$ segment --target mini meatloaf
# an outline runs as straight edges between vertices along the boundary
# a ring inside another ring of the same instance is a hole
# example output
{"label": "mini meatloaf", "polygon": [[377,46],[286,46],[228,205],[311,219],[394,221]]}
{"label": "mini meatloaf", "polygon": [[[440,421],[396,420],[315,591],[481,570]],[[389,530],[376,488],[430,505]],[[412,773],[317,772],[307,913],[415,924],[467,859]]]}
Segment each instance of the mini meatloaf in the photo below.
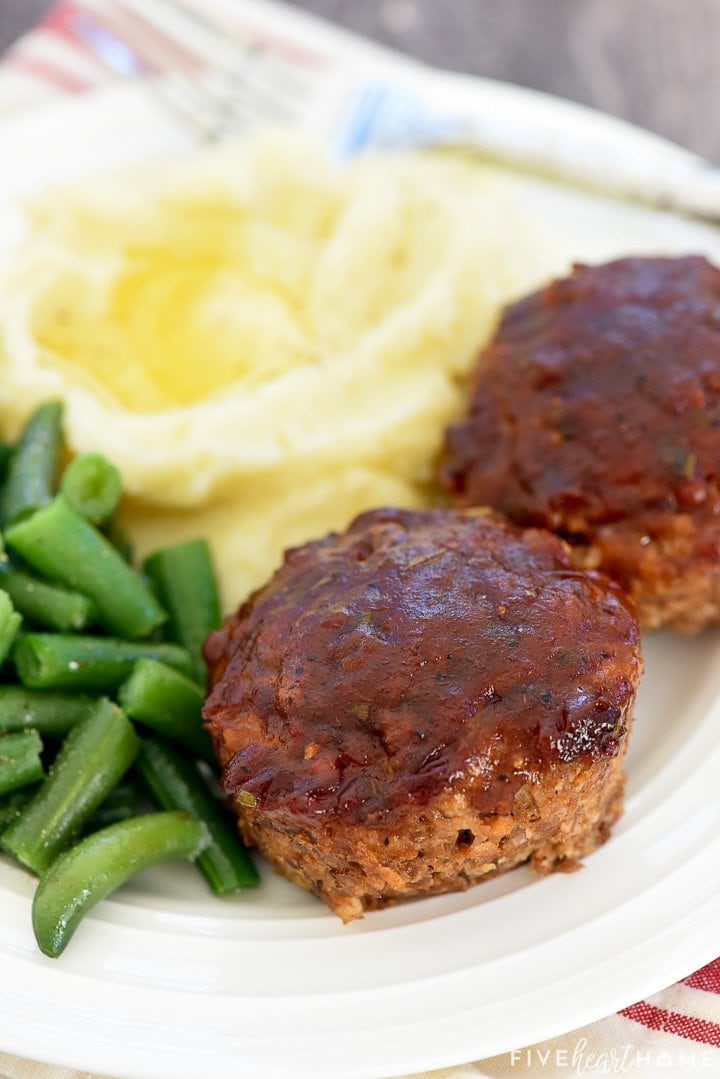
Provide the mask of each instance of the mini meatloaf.
{"label": "mini meatloaf", "polygon": [[448,431],[440,479],[461,506],[490,504],[522,525],[545,526],[574,543],[579,566],[600,568],[619,581],[635,601],[641,626],[693,632],[720,618],[720,271],[701,257],[628,258],[597,267],[577,266],[571,275],[510,306],[494,339],[479,358],[466,418]]}
{"label": "mini meatloaf", "polygon": [[376,510],[360,516],[346,531],[289,551],[280,570],[206,642],[211,688],[203,713],[223,769],[222,786],[234,798],[244,839],[258,846],[282,874],[321,897],[344,921],[405,897],[460,889],[528,860],[538,871],[572,867],[606,838],[622,807],[622,761],[640,669],[639,632],[632,608],[621,589],[601,573],[572,569],[566,544],[545,530],[522,530],[490,512]]}

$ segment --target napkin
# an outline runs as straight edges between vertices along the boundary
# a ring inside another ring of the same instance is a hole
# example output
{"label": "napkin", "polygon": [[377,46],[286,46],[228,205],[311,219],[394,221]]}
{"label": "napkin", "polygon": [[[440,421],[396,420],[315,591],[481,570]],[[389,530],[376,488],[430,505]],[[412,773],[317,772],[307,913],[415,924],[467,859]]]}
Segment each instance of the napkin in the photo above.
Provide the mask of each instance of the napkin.
{"label": "napkin", "polygon": [[[523,1046],[499,1056],[404,1079],[515,1079],[520,1076],[536,1079],[618,1075],[639,1079],[673,1076],[720,1076],[720,957],[671,987],[592,1024],[535,1045]],[[42,22],[7,54],[0,64],[0,114],[16,111],[60,94],[82,94],[110,80],[152,72],[155,61],[151,58],[141,66],[115,48],[113,33],[118,29],[108,0],[67,0],[56,5]],[[381,109],[376,88],[372,102],[355,100],[345,113],[334,104],[339,139],[346,148],[356,148],[372,129],[376,141],[397,142],[404,132],[434,122],[413,100],[392,101],[392,108]],[[87,1073],[0,1053],[0,1076],[4,1079],[104,1079]],[[327,79],[331,58],[295,49],[292,60],[292,78],[287,83],[294,98],[303,87],[314,108],[317,102],[316,75]],[[175,41],[169,24],[162,58],[163,70],[187,63],[185,43]],[[216,17],[226,25],[228,7],[217,0],[186,0],[205,20]],[[288,43],[286,38],[274,57],[271,75],[281,84]],[[244,5],[238,5],[237,38],[240,42],[248,27]],[[256,106],[260,115],[267,96],[260,93]],[[120,1074],[109,1079],[126,1079]]]}

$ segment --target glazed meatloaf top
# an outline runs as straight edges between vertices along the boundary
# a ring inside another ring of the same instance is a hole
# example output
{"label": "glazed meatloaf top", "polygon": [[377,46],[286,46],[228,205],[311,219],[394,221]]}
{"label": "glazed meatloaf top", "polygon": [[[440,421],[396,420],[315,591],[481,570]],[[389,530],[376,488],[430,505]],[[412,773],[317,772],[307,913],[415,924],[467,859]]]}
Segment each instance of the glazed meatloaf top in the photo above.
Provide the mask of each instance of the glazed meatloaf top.
{"label": "glazed meatloaf top", "polygon": [[212,688],[203,713],[224,770],[223,787],[263,809],[283,809],[297,817],[330,814],[350,822],[388,823],[411,803],[421,806],[442,791],[460,783],[479,812],[510,812],[516,790],[554,762],[616,753],[625,733],[624,719],[640,674],[638,630],[630,604],[620,589],[602,574],[572,570],[565,542],[542,530],[522,530],[487,512],[375,510],[358,517],[349,530],[289,551],[279,572],[210,638],[206,646]]}
{"label": "glazed meatloaf top", "polygon": [[719,558],[720,532],[720,271],[700,256],[678,258],[627,258],[596,267],[577,266],[571,275],[510,306],[478,366],[466,418],[449,430],[442,479],[461,505],[493,505],[517,521],[546,527],[575,538],[591,540],[595,526],[627,522],[631,533],[656,537],[675,527],[677,514],[689,515],[699,528],[700,557]]}

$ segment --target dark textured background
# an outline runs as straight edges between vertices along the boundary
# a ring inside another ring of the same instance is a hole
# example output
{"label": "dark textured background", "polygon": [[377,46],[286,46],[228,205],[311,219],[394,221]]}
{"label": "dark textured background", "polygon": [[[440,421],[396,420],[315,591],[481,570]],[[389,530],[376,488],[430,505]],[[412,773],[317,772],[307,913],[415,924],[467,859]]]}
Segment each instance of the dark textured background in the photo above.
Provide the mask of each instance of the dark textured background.
{"label": "dark textured background", "polygon": [[[639,123],[696,150],[720,164],[720,127],[717,104],[720,99],[720,0],[290,0],[294,4],[438,65],[514,82],[577,100]],[[0,0],[0,51],[46,8],[44,0]]]}

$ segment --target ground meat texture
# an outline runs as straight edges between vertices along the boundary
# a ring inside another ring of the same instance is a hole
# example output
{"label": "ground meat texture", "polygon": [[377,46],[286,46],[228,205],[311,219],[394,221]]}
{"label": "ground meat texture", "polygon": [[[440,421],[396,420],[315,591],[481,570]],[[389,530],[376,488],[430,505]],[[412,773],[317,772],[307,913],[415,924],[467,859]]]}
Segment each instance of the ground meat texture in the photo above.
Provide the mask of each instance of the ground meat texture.
{"label": "ground meat texture", "polygon": [[491,504],[521,524],[547,527],[564,535],[576,546],[576,565],[599,567],[617,579],[635,600],[641,625],[693,632],[720,618],[720,271],[702,258],[628,258],[597,267],[577,266],[570,275],[509,307],[494,339],[480,357],[471,390],[467,417],[448,431],[440,479],[460,506]]}
{"label": "ground meat texture", "polygon": [[630,604],[620,589],[604,575],[572,568],[566,543],[544,530],[522,530],[489,511],[377,510],[361,515],[346,531],[289,551],[281,568],[206,644],[211,690],[203,713],[223,769],[222,786],[235,800],[243,837],[260,848],[286,876],[319,895],[344,919],[408,896],[459,889],[529,859],[541,870],[572,866],[606,837],[621,808],[623,755],[640,668],[639,631]]}

